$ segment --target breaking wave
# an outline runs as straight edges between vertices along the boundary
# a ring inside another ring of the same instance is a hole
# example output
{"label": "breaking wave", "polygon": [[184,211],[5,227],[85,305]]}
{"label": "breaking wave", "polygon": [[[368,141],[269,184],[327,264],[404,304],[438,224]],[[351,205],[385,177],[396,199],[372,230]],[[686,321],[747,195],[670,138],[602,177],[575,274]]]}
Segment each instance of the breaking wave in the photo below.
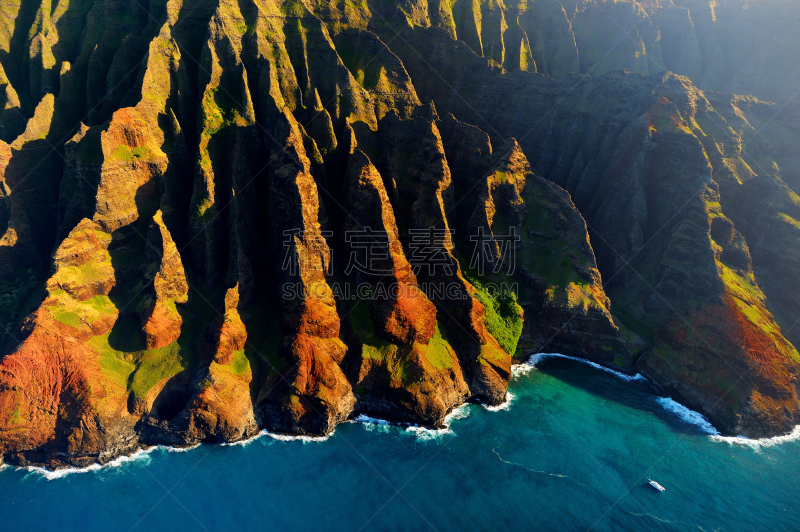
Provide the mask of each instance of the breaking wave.
{"label": "breaking wave", "polygon": [[480,403],[485,409],[491,412],[496,412],[500,411],[509,410],[512,403],[516,396],[511,393],[507,391],[506,396],[506,400],[499,405],[494,406],[490,406],[482,403]]}
{"label": "breaking wave", "polygon": [[743,436],[732,437],[728,437],[717,435],[711,436],[711,440],[715,442],[724,443],[735,445],[747,446],[757,451],[763,448],[767,448],[786,443],[800,440],[800,426],[798,424],[790,434],[768,438],[754,439],[747,438]]}
{"label": "breaking wave", "polygon": [[[631,376],[585,359],[554,353],[540,353],[530,356],[528,361],[521,365],[522,366],[527,365],[534,368],[538,363],[547,358],[560,358],[567,359],[587,364],[595,368],[611,374],[628,382],[639,381],[647,382],[646,378],[640,374],[638,374]],[[522,369],[518,369],[516,374],[524,374]]]}
{"label": "breaking wave", "polygon": [[274,440],[285,442],[294,441],[300,441],[304,443],[315,443],[327,441],[334,432],[333,431],[327,435],[316,437],[301,435],[292,435],[271,433],[265,430],[260,433],[249,440],[247,442],[253,441],[261,436],[265,435]]}
{"label": "breaking wave", "polygon": [[61,469],[53,470],[47,469],[43,467],[33,466],[22,467],[18,469],[29,471],[32,474],[40,475],[49,481],[63,478],[69,475],[86,473],[112,469],[122,466],[128,463],[140,461],[148,464],[150,459],[149,454],[153,451],[159,448],[159,446],[138,450],[131,455],[121,456],[105,464],[93,464],[84,468],[69,467]]}
{"label": "breaking wave", "polygon": [[659,397],[655,399],[664,409],[676,415],[684,421],[698,427],[705,432],[712,435],[719,435],[719,433],[707,419],[700,413],[692,410],[668,397]]}
{"label": "breaking wave", "polygon": [[435,429],[421,426],[411,423],[397,423],[361,414],[354,418],[353,422],[360,423],[366,431],[387,433],[396,430],[403,434],[414,436],[417,441],[423,442],[436,440],[446,436],[455,434],[450,425],[453,420],[466,418],[469,414],[469,405],[465,404],[456,408],[447,415],[444,420],[445,428]]}

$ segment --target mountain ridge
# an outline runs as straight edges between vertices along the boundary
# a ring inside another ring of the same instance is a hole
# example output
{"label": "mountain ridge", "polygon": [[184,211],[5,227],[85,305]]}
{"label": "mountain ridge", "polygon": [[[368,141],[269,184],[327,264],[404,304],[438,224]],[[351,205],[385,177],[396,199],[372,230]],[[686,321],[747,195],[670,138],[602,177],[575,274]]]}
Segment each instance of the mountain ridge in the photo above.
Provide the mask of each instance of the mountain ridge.
{"label": "mountain ridge", "polygon": [[[0,363],[0,450],[9,463],[83,466],[112,459],[143,445],[238,441],[265,429],[286,434],[325,435],[338,423],[360,413],[439,428],[450,410],[467,400],[502,404],[515,358],[548,348],[631,373],[640,370],[665,392],[707,416],[723,433],[759,436],[788,433],[800,419],[797,390],[800,307],[792,279],[800,236],[800,167],[792,148],[800,106],[700,90],[686,77],[671,72],[540,75],[525,67],[537,62],[526,30],[506,17],[546,9],[547,1],[530,9],[498,3],[266,1],[149,2],[148,6],[86,1],[2,8],[30,27],[3,33],[1,64],[7,73],[0,148],[0,210],[4,223],[0,260],[9,344]],[[378,278],[344,267],[361,250],[351,238],[368,228],[383,234]],[[468,250],[486,242],[491,265],[501,260],[499,237],[519,236],[514,274],[476,270]],[[384,298],[343,297],[340,288],[348,283],[384,291]],[[29,80],[13,86],[27,45]],[[420,265],[418,234],[436,229]],[[618,8],[640,10],[675,3],[630,3]],[[513,295],[490,289],[506,281],[519,287]],[[453,290],[443,295],[422,290],[438,284]],[[603,3],[574,2],[586,9],[604,9]]]}

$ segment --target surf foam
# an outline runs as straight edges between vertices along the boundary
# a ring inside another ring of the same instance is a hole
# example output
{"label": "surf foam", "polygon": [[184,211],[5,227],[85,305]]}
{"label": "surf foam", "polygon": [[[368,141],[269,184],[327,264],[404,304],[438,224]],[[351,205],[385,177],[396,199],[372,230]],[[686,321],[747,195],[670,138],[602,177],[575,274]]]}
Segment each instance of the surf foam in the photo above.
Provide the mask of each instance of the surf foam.
{"label": "surf foam", "polygon": [[708,434],[717,436],[719,433],[707,419],[700,413],[692,410],[668,397],[659,397],[655,399],[664,409],[676,415],[684,421],[691,424],[695,425]]}
{"label": "surf foam", "polygon": [[79,468],[71,467],[55,470],[50,470],[42,467],[34,466],[28,466],[19,469],[28,471],[32,474],[37,474],[49,481],[63,478],[69,475],[101,471],[116,468],[128,463],[139,461],[150,461],[149,454],[159,447],[151,447],[146,449],[140,449],[130,455],[125,456],[121,456],[105,464],[93,464],[84,468]]}
{"label": "surf foam", "polygon": [[222,443],[219,445],[226,447],[240,446],[243,447],[247,446],[251,443],[261,438],[266,435],[266,431],[263,430],[249,438],[235,442],[226,443]]}
{"label": "surf foam", "polygon": [[361,414],[355,417],[352,421],[361,424],[366,431],[388,433],[394,428],[402,434],[412,435],[418,441],[432,441],[454,433],[450,427],[451,422],[458,419],[463,419],[469,415],[469,405],[465,404],[456,408],[447,415],[444,420],[445,427],[440,429],[435,429],[424,427],[411,423],[398,423]]}
{"label": "surf foam", "polygon": [[181,453],[190,451],[198,448],[202,445],[200,443],[185,447],[175,447],[159,445],[158,448],[166,451],[172,453]]}
{"label": "surf foam", "polygon": [[512,403],[516,396],[511,393],[507,391],[506,397],[506,401],[496,406],[491,406],[481,403],[480,403],[483,408],[491,412],[496,412],[500,411],[509,410]]}
{"label": "surf foam", "polygon": [[352,420],[352,422],[361,424],[366,431],[375,432],[387,433],[391,431],[392,423],[386,420],[368,416],[364,414],[361,414]]}
{"label": "surf foam", "polygon": [[265,435],[274,440],[285,442],[296,441],[300,441],[304,443],[315,443],[327,441],[333,433],[333,432],[325,436],[315,437],[300,435],[289,435],[272,433],[265,430],[258,435],[251,439],[250,441],[256,439],[262,435]]}
{"label": "surf foam", "polygon": [[514,364],[511,368],[512,378],[515,378],[527,375],[536,368],[527,362],[520,364]]}
{"label": "surf foam", "polygon": [[752,439],[743,436],[729,437],[717,435],[709,437],[712,441],[720,443],[727,443],[731,445],[738,445],[750,447],[756,451],[778,445],[800,440],[800,426],[798,424],[790,434],[768,438]]}
{"label": "surf foam", "polygon": [[638,373],[633,376],[628,375],[588,360],[556,353],[538,353],[531,356],[525,364],[534,367],[540,362],[547,358],[560,358],[567,359],[587,364],[595,368],[611,374],[619,378],[629,382],[638,381],[648,381],[645,377]]}

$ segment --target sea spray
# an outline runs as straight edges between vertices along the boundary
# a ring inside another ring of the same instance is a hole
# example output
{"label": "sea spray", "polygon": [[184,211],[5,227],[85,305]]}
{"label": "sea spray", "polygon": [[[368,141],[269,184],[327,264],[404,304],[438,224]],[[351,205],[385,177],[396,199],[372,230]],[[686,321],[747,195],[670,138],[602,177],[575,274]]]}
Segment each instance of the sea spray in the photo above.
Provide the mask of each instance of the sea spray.
{"label": "sea spray", "polygon": [[464,419],[470,414],[469,405],[463,404],[450,412],[444,419],[444,428],[438,429],[433,429],[425,427],[421,427],[416,425],[411,425],[406,428],[406,432],[414,435],[418,441],[424,442],[427,441],[433,441],[456,434],[451,427],[451,423],[455,420]]}
{"label": "sea spray", "polygon": [[224,447],[233,447],[235,446],[244,447],[263,437],[267,434],[265,430],[263,430],[248,438],[234,442],[224,443],[219,444]]}
{"label": "sea spray", "polygon": [[69,467],[55,470],[34,466],[23,467],[18,469],[27,471],[31,474],[39,475],[49,481],[63,478],[69,475],[103,471],[113,469],[129,463],[136,462],[149,463],[150,458],[149,454],[161,446],[155,446],[145,449],[140,449],[130,455],[121,456],[105,464],[93,464],[83,468]]}
{"label": "sea spray", "polygon": [[[640,374],[632,376],[628,375],[588,360],[555,353],[541,353],[532,355],[526,363],[513,367],[512,372],[515,376],[527,374],[532,369],[539,363],[547,358],[561,358],[575,361],[587,364],[595,368],[611,374],[627,382],[647,382],[646,378]],[[700,413],[692,410],[668,397],[660,397],[655,399],[664,409],[676,415],[686,422],[696,426],[705,432],[715,437],[719,436],[719,431]],[[524,369],[525,366],[531,369]]]}
{"label": "sea spray", "polygon": [[452,421],[465,418],[469,415],[469,404],[463,404],[450,412],[444,419],[444,427],[438,429],[419,426],[418,424],[401,422],[393,422],[361,414],[355,417],[352,421],[356,423],[360,423],[366,431],[375,432],[388,433],[395,429],[401,434],[414,436],[417,441],[422,442],[433,441],[454,433],[450,426]]}
{"label": "sea spray", "polygon": [[767,448],[786,443],[800,440],[800,426],[798,424],[790,434],[768,438],[754,439],[747,438],[743,436],[729,437],[714,435],[709,438],[713,441],[720,443],[727,443],[733,445],[737,445],[750,447],[758,452],[763,448]]}
{"label": "sea spray", "polygon": [[631,376],[585,359],[554,353],[538,353],[531,356],[525,364],[534,367],[540,362],[547,358],[561,358],[575,361],[590,365],[595,368],[611,374],[628,382],[639,381],[647,382],[646,378],[640,374],[638,374]]}
{"label": "sea spray", "polygon": [[527,375],[535,369],[535,366],[527,362],[524,363],[512,365],[511,370],[512,377],[516,378]]}
{"label": "sea spray", "polygon": [[676,415],[684,421],[698,427],[705,432],[712,435],[719,435],[719,433],[707,419],[700,413],[692,410],[668,397],[659,397],[655,399],[664,409]]}
{"label": "sea spray", "polygon": [[487,405],[483,403],[480,403],[483,408],[491,412],[496,412],[500,411],[509,410],[513,401],[516,397],[515,395],[507,391],[506,400],[502,403],[498,405],[494,406]]}
{"label": "sea spray", "polygon": [[200,447],[202,445],[199,443],[183,447],[176,447],[160,445],[156,447],[156,448],[172,453],[182,453],[194,450]]}
{"label": "sea spray", "polygon": [[250,440],[251,441],[263,435],[265,435],[274,440],[284,442],[300,441],[305,444],[308,443],[318,443],[327,441],[334,433],[334,431],[324,436],[289,435],[272,433],[265,430]]}
{"label": "sea spray", "polygon": [[[143,520],[142,515],[166,493],[150,474],[156,476],[205,527],[254,529],[263,526],[265,514],[273,522],[298,529],[312,529],[316,523],[335,521],[352,530],[361,527],[395,494],[388,481],[441,532],[464,529],[464,523],[519,522],[531,517],[544,528],[610,528],[634,530],[661,529],[654,515],[670,529],[719,527],[720,514],[741,529],[796,530],[798,520],[796,471],[800,470],[800,440],[755,451],[745,446],[714,442],[709,434],[685,436],[648,388],[602,373],[577,386],[559,379],[563,371],[533,373],[510,383],[515,398],[510,409],[496,415],[470,403],[468,418],[449,423],[458,437],[444,436],[432,442],[419,442],[404,427],[390,426],[390,435],[370,432],[347,424],[323,445],[283,443],[266,438],[246,447],[221,448],[207,444],[192,452],[153,451],[148,466],[128,465],[111,472],[72,476],[54,482],[13,468],[0,471],[0,498],[3,502],[3,528],[9,530],[56,529],[74,521],[90,532],[138,526],[178,531],[196,524],[169,495]],[[428,526],[397,495],[373,521],[375,528],[393,528],[401,519],[414,529]],[[668,487],[666,494],[656,494],[645,482],[650,476]],[[248,501],[235,516],[230,501]],[[113,511],[87,511],[86,500],[99,508]],[[557,424],[543,412],[558,412]],[[582,368],[564,360],[565,370]],[[381,474],[375,474],[366,464],[374,464]],[[652,465],[667,451],[668,459]]]}

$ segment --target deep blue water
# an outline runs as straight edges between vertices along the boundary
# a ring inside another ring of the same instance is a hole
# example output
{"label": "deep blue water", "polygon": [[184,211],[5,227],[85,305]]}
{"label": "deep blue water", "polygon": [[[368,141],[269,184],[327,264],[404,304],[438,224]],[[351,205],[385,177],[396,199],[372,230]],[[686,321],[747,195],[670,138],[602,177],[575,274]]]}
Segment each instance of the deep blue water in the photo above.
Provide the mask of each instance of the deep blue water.
{"label": "deep blue water", "polygon": [[[624,380],[579,362],[552,358],[513,380],[510,389],[514,397],[508,409],[492,412],[478,405],[468,405],[453,417],[448,431],[433,433],[373,424],[355,423],[342,424],[326,442],[280,441],[265,435],[245,445],[225,446],[203,445],[183,453],[156,448],[118,466],[48,479],[42,473],[5,467],[0,473],[0,530],[226,530],[230,529],[353,530],[588,530],[800,530],[800,442],[791,438],[746,446],[715,437],[664,408],[646,382]],[[652,477],[668,489],[660,494],[645,483]]]}

